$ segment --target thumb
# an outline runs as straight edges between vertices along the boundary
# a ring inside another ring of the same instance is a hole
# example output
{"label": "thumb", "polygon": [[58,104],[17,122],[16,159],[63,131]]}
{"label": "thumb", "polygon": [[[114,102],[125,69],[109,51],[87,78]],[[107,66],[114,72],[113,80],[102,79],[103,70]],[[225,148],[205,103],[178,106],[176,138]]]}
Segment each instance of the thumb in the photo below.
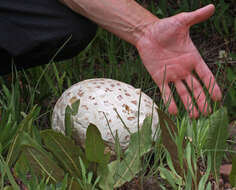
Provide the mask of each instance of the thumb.
{"label": "thumb", "polygon": [[204,7],[191,12],[186,13],[186,18],[185,18],[188,25],[191,26],[195,24],[197,24],[206,20],[211,16],[212,16],[215,10],[215,6],[213,4],[209,4],[211,5],[208,5]]}

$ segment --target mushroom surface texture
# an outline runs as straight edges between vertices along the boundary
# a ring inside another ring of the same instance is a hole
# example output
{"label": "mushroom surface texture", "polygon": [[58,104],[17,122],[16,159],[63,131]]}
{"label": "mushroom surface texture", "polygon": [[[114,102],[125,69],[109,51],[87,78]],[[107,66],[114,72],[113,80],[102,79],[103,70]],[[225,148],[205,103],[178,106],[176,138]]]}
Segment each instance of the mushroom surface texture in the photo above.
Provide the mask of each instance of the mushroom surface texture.
{"label": "mushroom surface texture", "polygon": [[124,122],[131,133],[138,132],[138,121],[141,128],[144,120],[148,116],[152,116],[152,130],[153,138],[156,133],[158,122],[158,114],[156,110],[157,106],[149,96],[130,85],[116,80],[103,78],[95,78],[91,79],[85,80],[75,84],[65,91],[55,105],[52,116],[52,128],[63,133],[65,132],[64,117],[65,119],[65,110],[67,105],[71,106],[75,101],[80,100],[79,110],[77,114],[72,116],[72,121],[74,125],[75,135],[84,146],[87,128],[90,123],[96,125],[100,132],[105,143],[113,150],[115,141],[113,137],[117,132],[122,149],[126,149],[129,143],[130,134],[124,126]]}

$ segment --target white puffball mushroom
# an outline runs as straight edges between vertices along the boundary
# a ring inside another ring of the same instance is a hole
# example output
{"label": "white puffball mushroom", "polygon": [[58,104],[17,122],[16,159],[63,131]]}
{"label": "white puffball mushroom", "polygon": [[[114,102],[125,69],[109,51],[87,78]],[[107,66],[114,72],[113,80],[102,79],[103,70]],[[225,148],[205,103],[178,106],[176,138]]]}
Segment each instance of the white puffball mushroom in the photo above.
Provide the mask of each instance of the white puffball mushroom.
{"label": "white puffball mushroom", "polygon": [[76,115],[72,116],[72,120],[75,128],[76,136],[83,145],[85,141],[87,128],[90,123],[96,125],[100,132],[104,141],[113,149],[115,141],[111,133],[111,130],[114,136],[117,132],[122,149],[126,149],[129,143],[130,135],[126,128],[124,126],[120,118],[120,116],[132,134],[138,131],[138,113],[139,115],[139,124],[141,128],[144,120],[148,116],[153,116],[152,123],[152,128],[153,138],[157,129],[158,119],[158,114],[156,110],[157,106],[149,96],[142,92],[141,93],[141,102],[139,106],[140,96],[140,89],[136,89],[130,85],[116,80],[100,78],[91,79],[85,80],[75,84],[65,91],[57,102],[54,108],[52,118],[52,128],[63,133],[65,130],[64,120],[65,116],[65,110],[67,105],[71,106],[75,101],[80,100],[80,104],[78,112]]}

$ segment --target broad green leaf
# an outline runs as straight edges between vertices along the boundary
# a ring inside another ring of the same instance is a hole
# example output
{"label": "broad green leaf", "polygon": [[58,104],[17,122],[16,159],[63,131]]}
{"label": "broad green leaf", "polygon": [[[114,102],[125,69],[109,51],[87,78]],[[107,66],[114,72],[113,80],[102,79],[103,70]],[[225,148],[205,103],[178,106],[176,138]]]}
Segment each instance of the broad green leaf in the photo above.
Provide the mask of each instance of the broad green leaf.
{"label": "broad green leaf", "polygon": [[184,154],[185,138],[188,132],[191,130],[192,133],[194,131],[188,128],[191,128],[189,123],[189,119],[188,119],[185,117],[180,119],[182,120],[180,121],[177,120],[177,124],[176,126],[178,130],[178,134],[176,135],[175,142],[177,146],[177,147],[179,162],[182,169],[184,162],[183,158]]}
{"label": "broad green leaf", "polygon": [[64,172],[49,155],[49,153],[47,154],[44,152],[32,146],[26,145],[25,144],[22,148],[24,149],[24,152],[23,152],[30,164],[31,168],[37,176],[46,176],[50,178],[53,182],[60,182],[64,177]]}
{"label": "broad green leaf", "polygon": [[138,151],[138,150],[135,152],[134,152],[127,154],[123,160],[120,163],[116,169],[115,175],[114,178],[115,182],[114,184],[114,188],[120,187],[121,186],[125,183],[131,181],[135,176],[141,169],[141,157]]}
{"label": "broad green leaf", "polygon": [[206,184],[210,174],[211,168],[211,155],[209,154],[207,158],[208,159],[207,164],[207,169],[205,173],[201,178],[198,186],[198,190],[202,190],[205,189]]}
{"label": "broad green leaf", "polygon": [[[23,131],[21,134],[20,138],[18,139],[19,143],[20,152],[22,153],[17,161],[15,165],[15,169],[18,174],[24,174],[28,172],[28,171],[32,171],[38,175],[42,176],[47,175],[42,168],[46,168],[50,169],[51,168],[46,165],[47,166],[42,165],[46,163],[49,164],[51,163],[49,162],[46,161],[51,159],[50,155],[47,151],[43,149],[41,145],[37,143],[37,141],[30,136],[29,135],[29,134]],[[28,149],[30,149],[26,147],[30,147],[31,150],[38,153],[39,154],[30,154]],[[54,160],[50,161],[55,165],[50,166],[53,167],[58,168]],[[60,169],[63,176],[64,171]],[[55,174],[51,174],[50,178]],[[55,182],[54,178],[51,179]],[[41,164],[40,166],[40,162],[42,162]],[[31,164],[34,163],[36,164]]]}
{"label": "broad green leaf", "polygon": [[236,156],[234,156],[232,163],[232,168],[231,173],[229,179],[230,179],[230,183],[232,187],[236,187]]}
{"label": "broad green leaf", "polygon": [[133,179],[138,172],[142,169],[141,157],[145,154],[151,150],[152,142],[152,136],[151,121],[152,123],[151,117],[147,117],[144,121],[142,127],[139,132],[137,132],[131,135],[130,140],[129,146],[126,152],[125,151],[125,156],[123,160],[117,166],[117,168],[113,168],[115,171],[114,179],[115,181],[114,186],[115,188],[119,187],[125,183],[128,182]]}
{"label": "broad green leaf", "polygon": [[122,158],[123,154],[122,149],[120,145],[119,138],[117,131],[116,130],[115,141],[115,151],[117,160],[120,160]]}
{"label": "broad green leaf", "polygon": [[147,116],[149,117],[146,117],[143,123],[143,125],[139,132],[133,133],[130,138],[130,142],[127,151],[127,153],[131,153],[132,155],[132,151],[134,153],[138,152],[140,155],[141,156],[151,150],[152,140],[152,131],[151,127],[152,123],[152,119],[151,116]]}
{"label": "broad green leaf", "polygon": [[175,180],[175,183],[179,185],[179,186],[183,185],[183,178],[180,176],[179,175],[176,171],[173,165],[173,163],[171,159],[171,157],[168,151],[166,151],[166,161],[169,168],[170,169],[170,173]]}
{"label": "broad green leaf", "polygon": [[194,175],[194,171],[192,165],[192,149],[190,148],[192,148],[189,142],[186,147],[186,154],[187,166],[193,179],[194,179],[195,173]]}
{"label": "broad green leaf", "polygon": [[[97,172],[97,175],[100,176],[99,185],[100,188],[104,190],[113,190],[113,186],[115,182],[114,183],[114,178],[113,178],[115,171],[116,170],[111,167],[108,167],[108,165],[107,165],[101,164],[103,165],[99,165]],[[119,163],[119,161],[114,161],[112,165],[109,165],[113,167],[114,163]]]}
{"label": "broad green leaf", "polygon": [[40,133],[42,131],[40,129],[36,127],[32,127],[30,135],[41,147],[42,145],[42,141]]}
{"label": "broad green leaf", "polygon": [[16,162],[16,163],[19,162],[18,165],[21,165],[22,168],[20,169],[24,169],[27,170],[28,168],[28,166],[27,165],[22,163],[21,161],[22,161],[21,159],[25,160],[21,157],[23,157],[20,153],[25,150],[21,148],[25,145],[29,145],[45,153],[46,155],[47,153],[38,142],[34,139],[27,133],[23,131],[24,132],[20,132],[21,135],[19,137],[17,141],[17,147],[20,149],[16,151],[18,151],[18,155],[16,155],[16,159],[17,157]]}
{"label": "broad green leaf", "polygon": [[166,156],[166,160],[168,167],[171,171],[173,173],[177,176],[178,175],[174,167],[173,162],[171,158],[170,154],[166,149],[165,153],[166,151],[165,155],[166,154],[165,158]]}
{"label": "broad green leaf", "polygon": [[226,146],[226,142],[228,135],[228,121],[227,112],[225,108],[221,108],[221,109],[211,115],[209,119],[210,125],[206,141],[205,149],[206,151],[210,151],[212,160],[212,169],[214,176],[218,179],[220,165],[224,155],[224,153]]}
{"label": "broad green leaf", "polygon": [[64,118],[65,126],[65,132],[66,136],[71,137],[72,133],[73,125],[72,116],[71,118],[72,112],[72,111],[70,107],[69,106],[68,104],[65,110],[65,120]]}
{"label": "broad green leaf", "polygon": [[30,166],[27,159],[24,154],[21,154],[19,158],[18,158],[14,167],[14,169],[18,176],[23,175],[24,175],[30,172]]}
{"label": "broad green leaf", "polygon": [[81,177],[81,173],[79,165],[79,157],[81,157],[84,161],[85,157],[85,156],[83,152],[80,147],[75,145],[73,140],[56,131],[49,129],[50,130],[45,130],[41,132],[41,136],[45,146],[54,156],[58,161],[63,168],[72,176],[77,177]]}
{"label": "broad green leaf", "polygon": [[106,154],[106,156],[104,153],[105,149],[105,145],[100,133],[96,126],[92,124],[90,124],[87,129],[86,135],[85,148],[86,157],[90,162],[94,162],[102,164],[104,163],[108,163],[109,159],[110,159],[110,155]]}
{"label": "broad green leaf", "polygon": [[79,99],[77,100],[76,101],[72,103],[71,107],[72,109],[72,115],[76,115],[78,112],[79,107],[80,103],[80,100]]}
{"label": "broad green leaf", "polygon": [[72,102],[71,108],[68,104],[66,107],[65,112],[65,132],[66,136],[67,136],[71,137],[73,128],[73,125],[72,116],[76,115],[78,112],[79,107],[80,103],[80,100],[79,99],[74,102]]}
{"label": "broad green leaf", "polygon": [[29,131],[32,126],[33,120],[34,120],[36,115],[37,115],[39,111],[36,106],[35,106],[23,121],[19,124],[16,135],[13,140],[11,145],[10,146],[6,161],[10,168],[13,165],[19,155],[20,151],[21,141],[24,140],[21,136],[24,131]]}
{"label": "broad green leaf", "polygon": [[161,174],[162,175],[163,175],[168,182],[172,187],[174,190],[177,190],[177,187],[175,183],[175,179],[172,175],[170,171],[163,167],[160,167],[158,168]]}

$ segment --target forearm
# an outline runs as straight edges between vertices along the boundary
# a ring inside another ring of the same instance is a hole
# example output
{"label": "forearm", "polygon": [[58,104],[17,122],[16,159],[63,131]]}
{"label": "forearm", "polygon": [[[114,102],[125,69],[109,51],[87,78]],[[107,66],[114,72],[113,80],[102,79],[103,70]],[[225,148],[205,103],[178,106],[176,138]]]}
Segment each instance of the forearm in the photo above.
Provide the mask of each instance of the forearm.
{"label": "forearm", "polygon": [[92,20],[99,25],[109,31],[115,34],[119,37],[125,40],[134,45],[136,45],[136,43],[141,37],[144,33],[147,26],[152,23],[156,22],[159,19],[153,15],[133,0],[60,0],[65,4],[73,10],[78,13]]}

